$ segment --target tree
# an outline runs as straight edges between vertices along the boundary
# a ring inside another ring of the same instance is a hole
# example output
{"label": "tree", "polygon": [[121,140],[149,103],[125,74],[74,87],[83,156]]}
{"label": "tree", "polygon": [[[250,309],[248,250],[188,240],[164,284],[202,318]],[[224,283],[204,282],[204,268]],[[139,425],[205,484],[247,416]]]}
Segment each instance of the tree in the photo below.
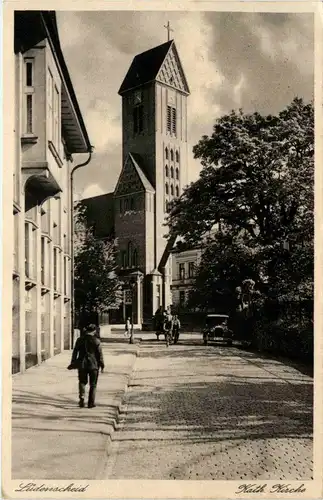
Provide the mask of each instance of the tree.
{"label": "tree", "polygon": [[249,114],[233,111],[217,120],[211,137],[204,136],[193,149],[194,157],[201,160],[202,168],[199,179],[185,189],[182,196],[172,204],[172,209],[167,221],[170,226],[170,235],[182,235],[187,243],[196,244],[205,232],[221,221],[227,226],[232,234],[244,233],[246,239],[255,244],[268,245],[289,238],[299,242],[312,237],[313,229],[313,207],[314,203],[313,188],[314,166],[314,112],[312,103],[306,105],[302,99],[295,98],[290,105],[276,116],[263,116],[258,113]]}
{"label": "tree", "polygon": [[116,244],[113,239],[107,240],[100,240],[95,237],[93,225],[89,222],[87,215],[87,208],[81,201],[76,206],[75,215],[75,257],[74,261],[75,285],[75,308],[81,318],[91,318],[95,314],[103,312],[118,307],[121,302],[121,284],[116,273]]}
{"label": "tree", "polygon": [[[191,300],[191,305],[205,306],[216,303],[221,295],[229,302],[236,297],[235,288],[244,288],[249,278],[254,282],[253,298],[259,299],[259,290],[265,296],[313,296],[313,271],[314,147],[314,112],[312,103],[305,104],[302,99],[295,98],[290,105],[276,116],[263,116],[258,113],[249,114],[233,111],[217,120],[210,137],[204,136],[193,149],[195,158],[201,159],[202,168],[199,179],[187,187],[180,198],[174,201],[167,221],[170,227],[169,236],[179,235],[187,245],[201,244],[202,237],[205,245]],[[203,238],[218,222],[222,228],[212,238]],[[290,245],[290,252],[283,249],[286,242]]]}

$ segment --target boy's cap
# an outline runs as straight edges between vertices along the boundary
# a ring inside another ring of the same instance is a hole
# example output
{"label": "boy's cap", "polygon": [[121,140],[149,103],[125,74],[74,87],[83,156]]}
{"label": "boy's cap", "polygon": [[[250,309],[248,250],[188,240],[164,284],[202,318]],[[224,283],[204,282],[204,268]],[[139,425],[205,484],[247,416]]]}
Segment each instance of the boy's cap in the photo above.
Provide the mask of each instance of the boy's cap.
{"label": "boy's cap", "polygon": [[96,331],[96,325],[94,324],[90,324],[86,326],[85,329],[86,332],[91,332]]}

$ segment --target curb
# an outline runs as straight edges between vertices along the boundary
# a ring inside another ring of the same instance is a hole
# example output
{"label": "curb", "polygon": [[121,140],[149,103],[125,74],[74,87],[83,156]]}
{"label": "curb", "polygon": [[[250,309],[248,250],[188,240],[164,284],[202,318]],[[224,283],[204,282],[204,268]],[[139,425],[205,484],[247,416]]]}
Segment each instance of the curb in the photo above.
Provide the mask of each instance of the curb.
{"label": "curb", "polygon": [[105,434],[106,443],[103,454],[104,452],[103,458],[97,471],[95,475],[94,480],[101,480],[105,479],[105,473],[108,462],[109,456],[109,451],[111,446],[112,440],[112,436],[115,430],[117,430],[120,418],[120,414],[123,406],[124,398],[130,383],[132,376],[134,366],[139,353],[141,339],[136,338],[136,347],[133,358],[133,362],[130,366],[129,374],[126,376],[126,380],[123,391],[123,394],[115,408],[115,415],[113,419],[112,423],[108,424],[109,429],[107,430],[107,434]]}

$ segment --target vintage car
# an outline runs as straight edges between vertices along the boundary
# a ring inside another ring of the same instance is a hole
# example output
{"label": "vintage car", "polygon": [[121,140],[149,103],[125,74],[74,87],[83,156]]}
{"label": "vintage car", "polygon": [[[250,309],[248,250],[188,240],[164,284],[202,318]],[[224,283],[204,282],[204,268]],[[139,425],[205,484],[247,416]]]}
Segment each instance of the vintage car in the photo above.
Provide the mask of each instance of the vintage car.
{"label": "vintage car", "polygon": [[224,342],[228,345],[232,345],[233,337],[233,332],[229,328],[228,324],[229,316],[224,314],[208,314],[205,321],[205,325],[202,331],[203,333],[203,341],[205,346],[211,341],[220,341]]}

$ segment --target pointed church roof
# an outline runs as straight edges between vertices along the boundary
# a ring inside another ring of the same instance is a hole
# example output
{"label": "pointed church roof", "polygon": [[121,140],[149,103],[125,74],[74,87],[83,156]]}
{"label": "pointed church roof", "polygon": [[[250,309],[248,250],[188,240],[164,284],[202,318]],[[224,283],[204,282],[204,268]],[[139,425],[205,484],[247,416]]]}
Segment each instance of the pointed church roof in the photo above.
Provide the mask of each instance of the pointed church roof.
{"label": "pointed church roof", "polygon": [[144,190],[154,193],[155,189],[154,188],[146,176],[141,166],[140,165],[142,161],[140,155],[133,153],[128,153],[127,157],[121,172],[114,192],[114,196],[126,194],[133,192],[138,189],[132,179],[130,189],[129,191],[129,185],[125,191],[123,188],[124,183],[129,184],[127,177],[130,173],[129,168],[133,168],[137,175],[140,183]]}
{"label": "pointed church roof", "polygon": [[139,155],[135,153],[129,153],[129,156],[136,170],[145,189],[147,191],[155,192],[155,189],[147,178],[139,164],[141,161],[141,159]]}
{"label": "pointed church roof", "polygon": [[[135,56],[129,69],[122,83],[118,93],[121,95],[127,91],[143,85],[156,79],[160,69],[171,47],[174,46],[178,60],[179,65],[181,65],[177,52],[174,40],[171,40]],[[189,93],[189,89],[184,75],[186,85],[185,92]]]}

